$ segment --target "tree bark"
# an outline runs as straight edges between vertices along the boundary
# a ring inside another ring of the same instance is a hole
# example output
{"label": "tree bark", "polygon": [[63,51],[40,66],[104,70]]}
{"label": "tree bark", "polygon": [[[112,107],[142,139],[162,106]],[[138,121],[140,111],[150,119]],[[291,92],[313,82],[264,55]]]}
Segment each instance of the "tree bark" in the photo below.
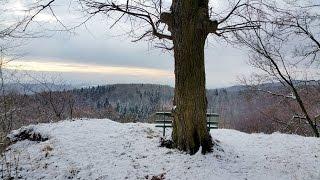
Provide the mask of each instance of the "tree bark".
{"label": "tree bark", "polygon": [[172,18],[168,24],[170,24],[170,30],[172,34],[174,47],[175,71],[175,92],[174,103],[176,107],[173,114],[174,115],[172,139],[175,147],[190,154],[195,154],[202,146],[202,153],[204,154],[212,151],[212,139],[207,129],[206,120],[206,110],[207,108],[205,82],[204,47],[208,32],[207,28],[205,27],[209,19],[208,10],[208,0],[201,1],[187,0],[173,0],[171,8]]}

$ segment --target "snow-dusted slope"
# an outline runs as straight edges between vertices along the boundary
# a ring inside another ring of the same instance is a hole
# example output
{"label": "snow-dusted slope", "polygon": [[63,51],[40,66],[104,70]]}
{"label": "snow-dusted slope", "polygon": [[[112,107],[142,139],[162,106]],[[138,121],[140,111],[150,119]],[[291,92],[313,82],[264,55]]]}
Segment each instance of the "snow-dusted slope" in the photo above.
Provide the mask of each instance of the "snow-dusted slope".
{"label": "snow-dusted slope", "polygon": [[18,175],[24,179],[89,179],[150,179],[154,176],[162,177],[168,179],[244,179],[320,179],[320,140],[315,138],[308,138],[294,135],[274,134],[270,135],[258,134],[247,134],[232,130],[218,129],[220,130],[211,130],[212,137],[220,141],[220,147],[225,151],[217,150],[207,155],[196,154],[192,156],[173,150],[158,147],[161,130],[156,128],[151,124],[122,124],[107,120],[91,120],[64,121],[52,124],[43,124],[25,127],[32,130],[36,133],[40,133],[44,137],[48,137],[49,141],[37,142],[25,140],[12,145],[7,155],[9,160],[11,152],[11,162],[18,162],[12,158],[12,154],[19,158],[18,167]]}

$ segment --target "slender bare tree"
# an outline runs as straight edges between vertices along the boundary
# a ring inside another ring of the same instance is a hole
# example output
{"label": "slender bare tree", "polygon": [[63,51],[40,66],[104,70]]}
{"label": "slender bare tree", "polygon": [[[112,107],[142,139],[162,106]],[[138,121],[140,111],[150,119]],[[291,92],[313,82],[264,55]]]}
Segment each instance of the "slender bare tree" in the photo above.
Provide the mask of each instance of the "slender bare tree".
{"label": "slender bare tree", "polygon": [[[320,20],[318,8],[315,4],[305,4],[300,2],[302,5],[292,4],[284,2],[280,3],[269,2],[264,4],[268,9],[268,14],[259,14],[260,22],[260,29],[252,29],[251,33],[238,31],[235,34],[239,43],[249,48],[251,52],[250,59],[250,63],[255,67],[263,71],[268,79],[277,81],[282,83],[284,87],[288,88],[292,94],[288,95],[278,94],[277,93],[266,91],[265,92],[275,96],[287,98],[294,100],[298,105],[300,110],[298,119],[304,119],[307,123],[316,137],[320,137],[319,127],[317,123],[316,117],[312,117],[310,111],[307,107],[305,98],[302,95],[305,90],[296,78],[301,78],[301,73],[299,73],[307,63],[309,68],[315,61],[319,61],[318,56],[320,48],[320,36],[318,28]],[[246,18],[250,19],[253,15],[248,13]]]}
{"label": "slender bare tree", "polygon": [[5,45],[1,43],[0,46],[0,153],[5,145],[4,141],[5,141],[6,134],[12,130],[14,122],[13,115],[17,109],[14,105],[12,94],[9,94],[7,90],[6,91],[6,87],[7,79],[8,81],[7,75],[4,70],[5,66],[13,60],[13,58],[10,58],[6,57],[6,56],[8,52],[12,47],[7,44],[8,45]]}

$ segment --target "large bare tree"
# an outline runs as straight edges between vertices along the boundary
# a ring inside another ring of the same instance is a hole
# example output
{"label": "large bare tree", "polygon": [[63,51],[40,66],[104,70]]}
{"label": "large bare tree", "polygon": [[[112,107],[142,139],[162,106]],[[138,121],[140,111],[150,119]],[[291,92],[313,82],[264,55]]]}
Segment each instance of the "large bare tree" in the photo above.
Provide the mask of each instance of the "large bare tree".
{"label": "large bare tree", "polygon": [[[93,0],[75,0],[81,6],[81,11],[86,13],[87,18],[84,23],[97,14],[103,15],[109,21],[113,21],[111,27],[120,22],[128,23],[135,35],[141,34],[134,39],[135,41],[143,39],[152,40],[159,40],[157,45],[174,52],[175,76],[174,115],[172,139],[175,147],[183,151],[193,154],[197,152],[201,146],[203,154],[212,151],[213,142],[206,126],[206,114],[207,106],[206,93],[205,60],[204,49],[208,35],[212,34],[222,39],[226,39],[228,34],[238,30],[248,30],[258,28],[255,23],[257,20],[249,19],[241,15],[243,11],[257,11],[260,0],[253,0],[221,1],[221,3],[226,3],[228,8],[224,10],[216,11],[214,7],[210,7],[209,0],[174,0],[170,1],[154,0],[107,0],[103,1]],[[32,4],[29,15],[24,20],[23,26],[27,27],[37,15],[46,9],[62,24],[54,11],[54,3],[58,0],[53,0],[47,1],[39,0]]]}

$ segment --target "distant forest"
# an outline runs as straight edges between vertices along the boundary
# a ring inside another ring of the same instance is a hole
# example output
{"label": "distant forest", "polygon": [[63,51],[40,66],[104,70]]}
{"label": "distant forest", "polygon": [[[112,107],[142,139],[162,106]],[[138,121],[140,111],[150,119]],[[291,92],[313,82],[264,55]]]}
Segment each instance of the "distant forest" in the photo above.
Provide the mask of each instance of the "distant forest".
{"label": "distant forest", "polygon": [[[70,89],[70,87],[59,86],[52,89],[34,93],[24,93],[11,90],[6,93],[9,100],[7,106],[12,109],[8,115],[12,122],[7,126],[17,128],[25,124],[58,121],[63,119],[82,118],[108,118],[120,122],[152,122],[159,117],[154,116],[156,111],[170,111],[172,108],[174,89],[169,86],[149,84],[117,84],[111,85],[89,87],[74,89]],[[294,119],[294,116],[299,115],[299,109],[291,99],[290,92],[286,92],[279,84],[265,84],[255,88],[243,86],[235,86],[227,88],[207,90],[208,112],[214,112],[219,114],[220,128],[230,128],[250,133],[257,132],[271,133],[276,131],[306,135],[310,134],[308,128],[300,124],[304,124],[303,119]],[[314,94],[319,94],[320,89],[319,82],[309,84],[301,83],[305,89],[303,96],[306,101],[319,104],[309,104],[309,107],[320,107],[320,102],[310,101],[316,98]],[[320,109],[312,109],[312,114],[319,114]],[[274,92],[287,96],[281,97]],[[268,93],[271,90],[273,94]]]}

